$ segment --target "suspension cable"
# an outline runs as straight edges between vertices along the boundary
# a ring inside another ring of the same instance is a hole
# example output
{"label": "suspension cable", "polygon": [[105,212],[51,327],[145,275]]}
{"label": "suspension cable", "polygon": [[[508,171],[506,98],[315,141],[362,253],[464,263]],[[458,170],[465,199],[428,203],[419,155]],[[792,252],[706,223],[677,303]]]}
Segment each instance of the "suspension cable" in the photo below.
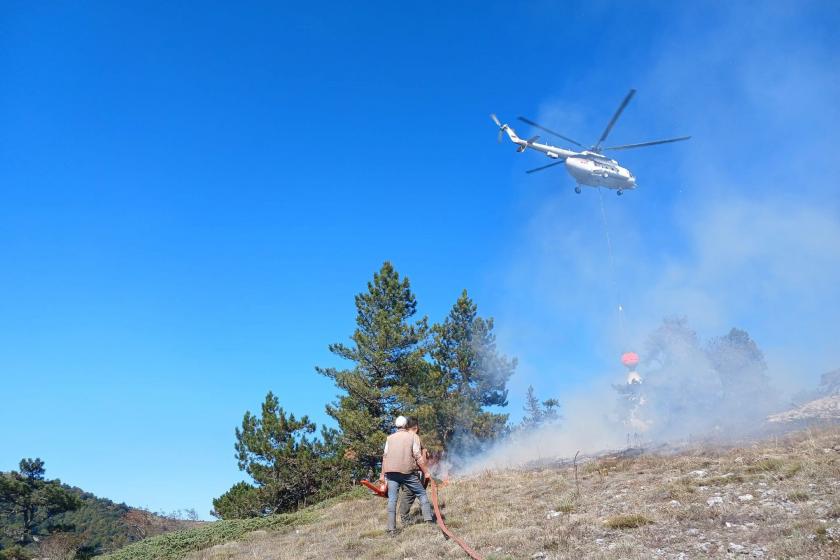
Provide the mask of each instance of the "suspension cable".
{"label": "suspension cable", "polygon": [[623,349],[625,343],[624,312],[620,285],[617,281],[615,271],[615,262],[609,227],[601,187],[597,188],[599,198],[602,221],[608,249],[610,273],[610,279],[617,302],[617,309],[619,328],[619,337]]}

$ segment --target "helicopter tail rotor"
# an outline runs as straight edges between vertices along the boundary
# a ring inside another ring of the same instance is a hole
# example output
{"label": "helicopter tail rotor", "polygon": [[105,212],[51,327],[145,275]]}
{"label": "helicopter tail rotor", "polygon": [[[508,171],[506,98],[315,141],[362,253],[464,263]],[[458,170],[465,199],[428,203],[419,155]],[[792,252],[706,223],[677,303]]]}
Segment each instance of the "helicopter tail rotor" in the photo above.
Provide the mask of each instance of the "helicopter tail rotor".
{"label": "helicopter tail rotor", "polygon": [[504,131],[506,125],[503,125],[495,114],[490,114],[490,117],[495,124],[499,127],[497,142],[500,143],[502,142],[503,131]]}

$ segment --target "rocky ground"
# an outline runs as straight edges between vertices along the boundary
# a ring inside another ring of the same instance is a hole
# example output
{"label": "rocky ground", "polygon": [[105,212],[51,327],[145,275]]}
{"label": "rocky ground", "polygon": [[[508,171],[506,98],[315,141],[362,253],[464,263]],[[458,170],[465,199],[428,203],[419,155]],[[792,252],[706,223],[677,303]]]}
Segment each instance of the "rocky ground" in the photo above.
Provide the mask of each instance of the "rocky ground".
{"label": "rocky ground", "polygon": [[[726,449],[705,446],[683,449],[677,453],[606,456],[580,464],[490,473],[451,482],[442,492],[447,501],[446,516],[449,526],[488,559],[600,559],[781,558],[840,559],[840,428],[821,428]],[[244,539],[191,554],[191,560],[288,559],[319,558],[398,559],[467,558],[434,527],[421,524],[409,525],[396,538],[384,535],[385,501],[372,496],[331,506],[316,522],[277,531],[253,533]]]}
{"label": "rocky ground", "polygon": [[815,419],[824,420],[831,420],[840,419],[840,395],[831,395],[815,399],[788,411],[770,416],[768,419],[771,423],[785,423],[806,421],[809,422]]}

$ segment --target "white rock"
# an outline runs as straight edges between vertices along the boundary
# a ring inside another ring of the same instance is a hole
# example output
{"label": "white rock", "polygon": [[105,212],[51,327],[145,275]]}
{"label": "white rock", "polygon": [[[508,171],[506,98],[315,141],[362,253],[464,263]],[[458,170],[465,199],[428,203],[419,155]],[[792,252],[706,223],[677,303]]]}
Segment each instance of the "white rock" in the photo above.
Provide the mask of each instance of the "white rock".
{"label": "white rock", "polygon": [[561,515],[561,512],[560,512],[552,510],[548,512],[546,516],[546,519],[551,519],[557,517]]}
{"label": "white rock", "polygon": [[745,547],[745,546],[734,543],[730,543],[728,547],[728,551],[734,553],[741,553],[745,554],[748,552]]}
{"label": "white rock", "polygon": [[689,472],[689,475],[695,476],[696,477],[701,478],[706,476],[707,472],[706,470],[700,469],[701,470],[697,470]]}
{"label": "white rock", "polygon": [[709,507],[711,507],[718,504],[722,504],[723,502],[723,498],[719,496],[716,496],[709,498],[706,502]]}
{"label": "white rock", "polygon": [[673,507],[678,507],[682,504],[678,501],[676,500],[672,500],[668,503]]}
{"label": "white rock", "polygon": [[746,494],[738,496],[738,500],[742,502],[752,501],[754,499],[753,495],[749,494]]}

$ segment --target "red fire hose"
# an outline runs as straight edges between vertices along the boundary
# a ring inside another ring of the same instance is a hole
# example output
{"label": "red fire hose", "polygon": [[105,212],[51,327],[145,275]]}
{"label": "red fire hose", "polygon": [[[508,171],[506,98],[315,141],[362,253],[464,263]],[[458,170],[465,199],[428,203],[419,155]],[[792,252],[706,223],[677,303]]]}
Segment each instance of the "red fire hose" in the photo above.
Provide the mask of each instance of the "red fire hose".
{"label": "red fire hose", "polygon": [[383,498],[387,498],[387,486],[383,485],[378,486],[371,483],[367,479],[361,480],[361,484],[371,490],[375,494]]}
{"label": "red fire hose", "polygon": [[[452,540],[459,545],[470,558],[474,560],[484,560],[481,556],[465,542],[457,536],[445,525],[438,501],[438,489],[436,483],[432,477],[430,480],[430,499],[434,509],[437,524],[446,537]],[[372,491],[377,495],[381,497],[387,498],[387,488],[383,485],[375,485],[366,480],[362,480],[360,483]]]}

